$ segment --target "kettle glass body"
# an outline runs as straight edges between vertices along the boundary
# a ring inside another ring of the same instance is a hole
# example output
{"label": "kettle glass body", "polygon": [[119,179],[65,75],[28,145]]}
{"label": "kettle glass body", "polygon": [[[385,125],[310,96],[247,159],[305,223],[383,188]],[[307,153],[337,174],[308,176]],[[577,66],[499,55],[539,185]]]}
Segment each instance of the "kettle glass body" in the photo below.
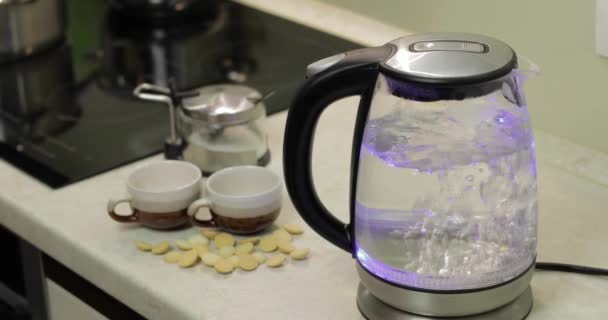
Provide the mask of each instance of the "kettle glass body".
{"label": "kettle glass body", "polygon": [[[530,272],[536,257],[537,227],[537,204],[535,148],[526,101],[522,88],[526,75],[520,68],[516,54],[508,45],[490,37],[468,34],[433,33],[403,37],[380,47],[360,49],[327,58],[308,66],[308,78],[290,107],[286,126],[283,157],[286,186],[294,205],[304,220],[329,241],[351,253],[365,271],[388,285],[420,291],[453,292],[488,290],[510,282]],[[311,154],[315,125],[323,110],[335,100],[352,95],[360,96],[353,139],[351,164],[350,223],[345,224],[333,216],[319,200],[312,180]],[[424,309],[421,313],[443,316],[486,311],[511,301],[528,286],[525,282],[493,303],[466,311],[438,313]]]}

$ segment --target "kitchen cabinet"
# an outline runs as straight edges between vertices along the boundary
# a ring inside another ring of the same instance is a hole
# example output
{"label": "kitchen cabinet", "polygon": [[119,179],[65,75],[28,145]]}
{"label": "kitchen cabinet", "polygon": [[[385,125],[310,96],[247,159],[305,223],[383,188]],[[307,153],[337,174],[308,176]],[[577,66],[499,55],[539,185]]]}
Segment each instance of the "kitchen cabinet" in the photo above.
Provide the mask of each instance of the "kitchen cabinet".
{"label": "kitchen cabinet", "polygon": [[3,262],[3,273],[0,273],[0,320],[96,320],[119,319],[139,320],[144,318],[121,302],[97,287],[25,240],[5,229],[0,224],[0,248],[5,254]]}
{"label": "kitchen cabinet", "polygon": [[53,281],[47,278],[46,281],[48,312],[48,320],[107,320],[108,318],[104,316]]}

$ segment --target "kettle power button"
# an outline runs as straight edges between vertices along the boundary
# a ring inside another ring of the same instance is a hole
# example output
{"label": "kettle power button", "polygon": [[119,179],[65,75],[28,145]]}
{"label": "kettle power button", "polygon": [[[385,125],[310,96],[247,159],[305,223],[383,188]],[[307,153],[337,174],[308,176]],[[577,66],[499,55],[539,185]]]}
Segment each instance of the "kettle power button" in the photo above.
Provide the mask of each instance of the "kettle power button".
{"label": "kettle power button", "polygon": [[487,46],[481,43],[476,42],[464,41],[424,41],[415,43],[410,46],[410,50],[413,52],[445,51],[459,51],[463,52],[484,53],[488,51]]}

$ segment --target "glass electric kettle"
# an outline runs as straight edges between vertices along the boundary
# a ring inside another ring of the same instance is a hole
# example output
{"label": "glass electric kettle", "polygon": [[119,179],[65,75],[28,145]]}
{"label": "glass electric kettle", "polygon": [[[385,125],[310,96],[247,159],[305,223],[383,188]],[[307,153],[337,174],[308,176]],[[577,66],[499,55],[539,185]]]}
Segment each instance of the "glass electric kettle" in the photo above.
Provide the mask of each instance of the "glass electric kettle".
{"label": "glass electric kettle", "polygon": [[[311,64],[307,70],[308,79],[294,100],[288,114],[284,144],[284,169],[286,185],[292,200],[303,219],[325,238],[355,256],[363,287],[384,303],[414,314],[441,317],[465,316],[483,313],[508,304],[528,292],[536,255],[537,227],[537,203],[534,141],[522,85],[526,75],[519,67],[516,53],[505,43],[486,36],[457,33],[433,33],[403,37],[380,47],[361,49],[333,56]],[[361,96],[355,127],[351,168],[351,223],[345,225],[328,212],[317,197],[311,177],[311,148],[315,124],[322,111],[335,100],[352,95]],[[530,310],[526,301],[522,317],[511,314],[509,319],[520,319]]]}

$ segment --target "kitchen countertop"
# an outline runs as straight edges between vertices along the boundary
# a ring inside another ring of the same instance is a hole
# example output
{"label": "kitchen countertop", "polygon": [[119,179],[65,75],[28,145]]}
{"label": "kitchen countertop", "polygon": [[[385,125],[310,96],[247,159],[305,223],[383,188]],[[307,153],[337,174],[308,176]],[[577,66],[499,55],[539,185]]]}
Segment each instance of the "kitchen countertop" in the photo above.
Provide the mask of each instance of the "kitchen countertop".
{"label": "kitchen countertop", "polygon": [[[124,180],[135,168],[145,163],[159,160],[162,156],[156,156],[57,190],[50,189],[0,159],[0,223],[144,316],[153,319],[362,319],[355,304],[357,277],[351,257],[324,240],[306,226],[304,235],[296,240],[296,245],[312,247],[311,259],[303,262],[291,262],[279,269],[260,268],[251,274],[238,271],[223,277],[207,267],[184,269],[164,263],[162,258],[137,251],[132,242],[136,239],[151,242],[184,238],[197,232],[195,228],[169,232],[152,231],[138,226],[122,225],[110,220],[104,210],[107,198],[124,194]],[[538,169],[540,218],[538,260],[562,262],[608,267],[608,253],[603,249],[608,241],[608,233],[601,226],[608,224],[605,201],[608,191],[608,156],[537,130]],[[314,156],[314,175],[320,197],[337,216],[347,219],[348,171],[350,160],[350,142],[357,100],[350,98],[338,102],[325,112],[318,127]],[[533,279],[534,307],[528,319],[599,319],[608,317],[608,278],[559,273],[538,272]],[[363,17],[315,1],[243,0],[239,2],[254,6],[368,45],[377,45],[410,32],[393,28]],[[285,117],[285,112],[270,117],[267,124],[272,160],[268,167],[281,174],[282,145]],[[292,222],[304,226],[284,191],[284,205],[277,224]]]}

